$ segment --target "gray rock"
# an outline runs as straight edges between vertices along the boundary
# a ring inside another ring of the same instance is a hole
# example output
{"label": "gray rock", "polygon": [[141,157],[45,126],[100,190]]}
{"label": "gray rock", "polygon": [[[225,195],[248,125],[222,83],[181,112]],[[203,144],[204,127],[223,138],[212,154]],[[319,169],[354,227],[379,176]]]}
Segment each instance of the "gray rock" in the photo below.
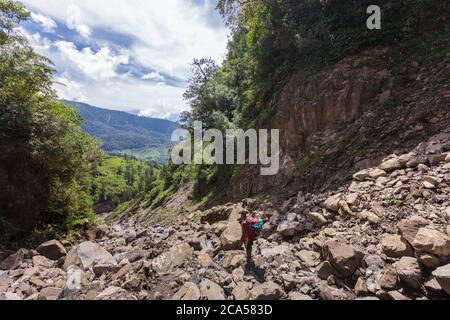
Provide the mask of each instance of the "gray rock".
{"label": "gray rock", "polygon": [[223,289],[217,284],[207,279],[204,279],[200,284],[199,286],[200,292],[202,296],[207,298],[207,300],[225,300],[225,294]]}
{"label": "gray rock", "polygon": [[343,245],[333,241],[327,243],[325,248],[326,252],[326,256],[328,260],[341,275],[345,277],[349,277],[354,274],[360,265],[363,257],[363,253],[349,246]]}
{"label": "gray rock", "polygon": [[201,296],[200,290],[196,284],[190,282],[186,282],[181,288],[172,298],[172,300],[179,301],[195,301],[200,300]]}
{"label": "gray rock", "polygon": [[450,295],[450,264],[446,264],[448,265],[441,267],[437,269],[432,273],[433,275],[436,279],[439,284],[446,293]]}
{"label": "gray rock", "polygon": [[410,257],[403,257],[400,261],[395,264],[396,270],[399,277],[402,282],[412,289],[416,290],[420,290],[422,285],[422,272],[420,268],[419,264],[416,258]]}
{"label": "gray rock", "polygon": [[67,252],[65,248],[59,241],[55,240],[51,240],[42,244],[36,249],[41,255],[46,257],[47,258],[53,260],[58,260],[63,257],[66,256]]}
{"label": "gray rock", "polygon": [[276,300],[280,299],[283,293],[283,291],[281,287],[275,283],[271,281],[261,284],[257,284],[250,292],[250,300]]}
{"label": "gray rock", "polygon": [[192,257],[193,251],[191,247],[186,243],[180,244],[173,247],[168,251],[159,256],[152,261],[152,267],[156,272],[161,273],[167,273],[171,271],[175,268],[180,266],[182,264],[187,260]]}
{"label": "gray rock", "polygon": [[78,266],[84,270],[88,270],[96,262],[100,262],[109,264],[116,265],[117,263],[111,254],[99,245],[92,242],[84,242],[79,245],[75,247],[67,254],[63,268],[66,270],[71,266]]}

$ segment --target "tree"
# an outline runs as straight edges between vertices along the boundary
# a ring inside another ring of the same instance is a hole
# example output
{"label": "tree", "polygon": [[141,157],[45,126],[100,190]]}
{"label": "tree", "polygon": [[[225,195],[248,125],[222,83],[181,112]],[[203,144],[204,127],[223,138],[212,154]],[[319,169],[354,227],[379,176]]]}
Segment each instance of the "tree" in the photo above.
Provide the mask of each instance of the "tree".
{"label": "tree", "polygon": [[0,0],[0,171],[1,182],[0,189],[0,219],[24,231],[28,231],[39,225],[53,225],[62,230],[67,230],[85,218],[92,219],[92,202],[89,195],[90,172],[101,154],[96,141],[81,130],[81,118],[74,110],[56,101],[56,95],[52,88],[53,82],[53,70],[51,62],[46,58],[35,53],[26,40],[19,32],[19,24],[27,19],[29,14],[19,2],[7,0]]}

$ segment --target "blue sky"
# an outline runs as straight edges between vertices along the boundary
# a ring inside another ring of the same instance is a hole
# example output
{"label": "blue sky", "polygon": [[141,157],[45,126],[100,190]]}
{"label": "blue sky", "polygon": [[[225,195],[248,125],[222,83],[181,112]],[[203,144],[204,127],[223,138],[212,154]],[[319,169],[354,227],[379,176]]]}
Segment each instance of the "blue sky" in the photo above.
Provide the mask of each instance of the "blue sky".
{"label": "blue sky", "polygon": [[228,32],[221,18],[215,11],[216,0],[29,0],[21,0],[31,12],[31,19],[22,26],[23,31],[34,48],[40,53],[48,57],[54,62],[56,71],[55,88],[61,98],[83,102],[110,109],[130,112],[145,116],[174,119],[181,113],[189,108],[182,98],[190,72],[190,62],[195,58],[210,57],[219,62],[223,60],[226,50]]}

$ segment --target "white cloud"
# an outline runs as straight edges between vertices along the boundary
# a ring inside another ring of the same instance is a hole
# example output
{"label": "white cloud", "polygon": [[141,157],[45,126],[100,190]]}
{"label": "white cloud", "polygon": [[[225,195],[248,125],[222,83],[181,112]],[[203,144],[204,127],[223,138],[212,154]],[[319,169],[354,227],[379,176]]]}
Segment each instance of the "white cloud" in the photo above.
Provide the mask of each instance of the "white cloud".
{"label": "white cloud", "polygon": [[54,31],[57,26],[56,22],[52,19],[42,14],[31,12],[31,19],[35,22],[41,25],[41,26],[44,31],[49,33]]}
{"label": "white cloud", "polygon": [[69,5],[67,12],[68,12],[67,22],[66,23],[67,27],[71,30],[75,30],[83,37],[87,39],[89,39],[92,33],[91,29],[87,25],[82,23],[81,20],[81,12],[80,8],[74,5]]}
{"label": "white cloud", "polygon": [[164,76],[163,76],[158,72],[152,72],[148,74],[147,74],[142,77],[142,80],[150,80],[158,82],[163,82],[164,80]]}
{"label": "white cloud", "polygon": [[129,56],[125,54],[113,55],[108,47],[102,47],[98,52],[94,52],[91,48],[87,47],[79,51],[73,43],[65,41],[57,41],[54,45],[60,53],[61,55],[65,57],[85,75],[90,78],[99,81],[104,81],[117,76],[117,67],[121,64],[128,64]]}
{"label": "white cloud", "polygon": [[[22,0],[27,7],[60,23],[64,23],[87,41],[84,48],[78,48],[68,39],[51,43],[43,37],[33,40],[34,46],[40,53],[50,57],[54,62],[59,74],[66,73],[67,87],[57,89],[66,99],[81,97],[90,104],[123,111],[140,110],[143,115],[167,115],[181,112],[189,108],[181,97],[186,88],[172,87],[165,84],[163,74],[183,80],[190,76],[190,64],[194,58],[210,57],[221,63],[226,51],[228,30],[222,25],[211,25],[211,9],[216,1],[206,1],[200,7],[197,0],[180,0],[150,1],[130,0]],[[118,75],[118,67],[130,61],[149,70],[156,70],[137,80],[130,75]],[[121,45],[104,38],[96,39],[99,29],[104,34],[112,33],[128,40],[126,48],[120,49]],[[70,93],[71,89],[77,92]]]}

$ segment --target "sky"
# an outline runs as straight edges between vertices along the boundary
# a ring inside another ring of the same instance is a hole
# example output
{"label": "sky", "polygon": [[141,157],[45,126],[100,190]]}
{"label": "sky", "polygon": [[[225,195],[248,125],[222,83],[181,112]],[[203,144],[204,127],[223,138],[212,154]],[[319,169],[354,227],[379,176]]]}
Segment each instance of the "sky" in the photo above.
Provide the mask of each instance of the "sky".
{"label": "sky", "polygon": [[217,0],[42,0],[21,0],[31,13],[31,18],[21,26],[22,30],[36,51],[50,58],[55,65],[55,88],[61,99],[73,100],[108,109],[130,112],[138,115],[176,120],[181,112],[190,109],[182,97],[190,74],[190,64],[194,58],[211,57],[219,63],[225,58],[228,32],[221,18],[215,10]]}

